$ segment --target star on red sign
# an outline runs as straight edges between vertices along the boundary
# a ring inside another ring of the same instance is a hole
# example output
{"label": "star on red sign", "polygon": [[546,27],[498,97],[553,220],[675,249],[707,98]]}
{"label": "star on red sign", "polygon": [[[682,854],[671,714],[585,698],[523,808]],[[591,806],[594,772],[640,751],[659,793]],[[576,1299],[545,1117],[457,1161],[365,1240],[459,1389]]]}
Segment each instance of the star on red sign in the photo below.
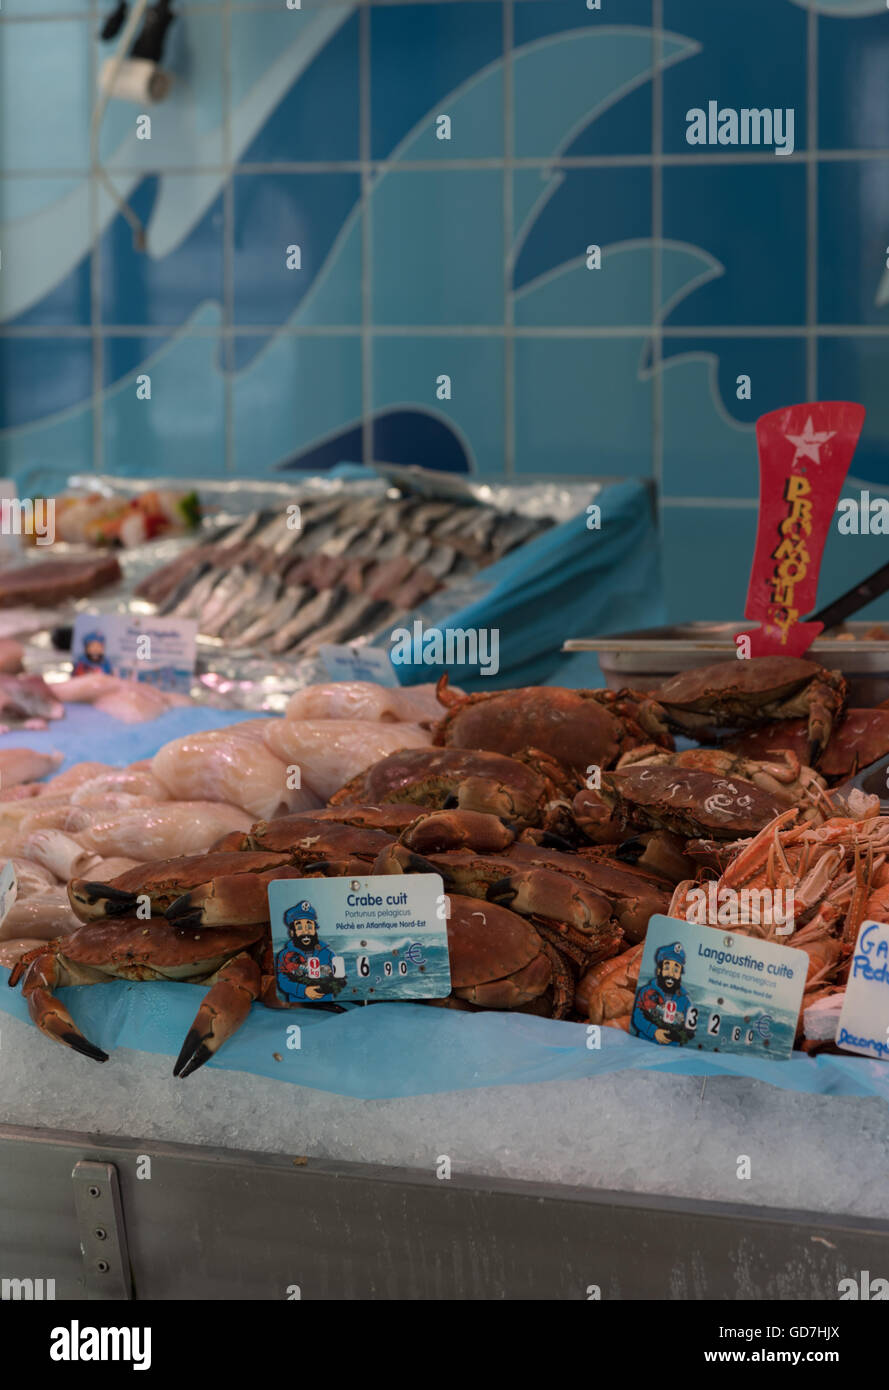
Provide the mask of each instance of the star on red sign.
{"label": "star on red sign", "polygon": [[795,446],[794,462],[801,457],[808,458],[820,466],[820,447],[834,437],[835,431],[815,431],[811,414],[807,420],[802,435],[785,435],[784,437]]}

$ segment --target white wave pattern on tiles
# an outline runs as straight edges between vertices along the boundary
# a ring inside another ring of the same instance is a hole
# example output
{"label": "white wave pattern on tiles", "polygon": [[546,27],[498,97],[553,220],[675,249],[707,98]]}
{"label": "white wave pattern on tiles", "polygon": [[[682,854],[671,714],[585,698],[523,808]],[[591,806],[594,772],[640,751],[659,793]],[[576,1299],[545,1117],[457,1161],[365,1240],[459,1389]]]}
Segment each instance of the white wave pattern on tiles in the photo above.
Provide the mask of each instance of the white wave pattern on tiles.
{"label": "white wave pattern on tiles", "polygon": [[[589,120],[604,112],[653,75],[653,35],[637,28],[573,31],[527,45],[514,56],[522,76],[517,88],[519,128],[543,158],[557,157]],[[341,230],[319,274],[293,315],[235,380],[235,417],[240,417],[239,402],[288,400],[287,412],[268,411],[260,437],[250,439],[250,472],[267,473],[276,463],[354,421],[359,404],[347,390],[340,397],[343,420],[319,419],[317,396],[324,384],[314,372],[294,373],[293,357],[280,343],[289,326],[324,323],[323,299],[339,275],[356,276],[360,269],[359,211],[357,207]],[[339,6],[335,12],[317,12],[314,23],[254,83],[232,114],[234,154],[241,155],[289,88],[354,7]],[[68,273],[90,244],[86,204],[73,197],[18,225],[23,245],[53,244],[54,258],[26,256],[42,272],[43,282],[19,283],[16,309],[4,304],[6,315],[20,311],[48,291],[46,264],[53,264],[53,281]],[[149,227],[149,253],[159,258],[179,245],[219,191],[209,174],[196,182],[191,201],[181,197],[185,179],[170,180],[169,191],[162,186]],[[7,432],[11,472],[33,472],[36,459],[65,476],[52,443],[62,422],[71,437],[85,437],[90,414],[89,402],[44,421]],[[439,110],[446,108],[456,122],[485,107],[484,86],[502,83],[501,64],[493,64],[441,100],[405,137],[390,157],[391,165],[417,157]],[[719,269],[698,248],[665,247],[664,297],[674,303]],[[470,443],[484,435],[491,411],[485,391],[473,391],[438,412]],[[152,359],[153,370],[174,370],[180,348],[193,368],[196,359],[192,326],[216,321],[216,307],[205,303]],[[576,273],[573,265],[556,269],[520,291],[515,300],[533,323],[535,295],[543,302],[555,293],[560,276]],[[697,51],[699,45],[679,35],[662,35],[661,66],[668,66]],[[544,124],[530,126],[522,112],[524,90],[530,102],[543,81],[549,91]],[[103,393],[103,401],[116,415],[131,395],[135,372]],[[515,234],[516,249],[523,243],[534,217],[559,183],[553,175]],[[615,397],[615,410],[623,411],[621,401],[649,388],[641,368]],[[220,369],[215,351],[200,355],[207,377],[207,395],[215,395]],[[373,404],[376,412],[388,405],[413,406],[382,381]],[[624,248],[626,268],[633,274],[633,257],[650,257],[650,247],[638,242]],[[66,222],[67,264],[59,265],[59,217]],[[382,195],[382,184],[396,175],[383,170],[369,191],[372,202]],[[134,456],[127,466],[133,473],[150,471],[150,459]],[[401,228],[402,236],[424,236],[425,227]]]}
{"label": "white wave pattern on tiles", "polygon": [[[61,280],[70,274],[91,248],[90,181],[84,177],[72,191],[34,214],[0,224],[7,264],[16,266],[16,274],[0,276],[0,319],[5,321],[17,317],[43,298]],[[304,12],[307,20],[294,40],[271,65],[259,72],[249,93],[232,113],[232,156],[236,161],[256,136],[282,98],[356,7],[351,5]],[[148,255],[158,260],[177,248],[219,194],[225,178],[220,173],[199,178],[162,177],[148,228]],[[194,129],[191,133],[195,164],[218,164],[219,131]],[[114,152],[114,164],[138,164],[142,151],[134,133]],[[115,186],[126,199],[146,175],[115,175]],[[116,213],[110,200],[103,199],[99,214],[99,232],[103,232]],[[175,141],[175,127],[160,128],[158,138]],[[155,164],[163,161],[163,148],[153,150]]]}

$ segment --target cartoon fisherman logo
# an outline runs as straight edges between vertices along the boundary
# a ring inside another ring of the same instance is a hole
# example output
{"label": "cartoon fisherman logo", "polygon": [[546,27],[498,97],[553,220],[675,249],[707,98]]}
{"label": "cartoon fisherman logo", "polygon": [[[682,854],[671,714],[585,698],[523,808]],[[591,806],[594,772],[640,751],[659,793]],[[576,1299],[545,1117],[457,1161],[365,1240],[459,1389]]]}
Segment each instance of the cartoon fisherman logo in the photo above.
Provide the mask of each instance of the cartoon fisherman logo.
{"label": "cartoon fisherman logo", "polygon": [[103,633],[96,630],[85,635],[81,654],[74,666],[73,677],[99,672],[111,675],[112,671],[111,666],[105,655],[105,639]]}
{"label": "cartoon fisherman logo", "polygon": [[632,1031],[650,1041],[669,1046],[681,1046],[693,1039],[697,1020],[697,1012],[682,985],[682,976],[686,960],[685,951],[679,942],[662,946],[655,952],[655,977],[637,992],[632,1018]]}
{"label": "cartoon fisherman logo", "polygon": [[345,965],[342,957],[334,955],[333,950],[319,939],[317,914],[309,900],[304,900],[286,909],[282,919],[290,942],[276,954],[276,975],[278,991],[290,1002],[332,1002],[346,984]]}

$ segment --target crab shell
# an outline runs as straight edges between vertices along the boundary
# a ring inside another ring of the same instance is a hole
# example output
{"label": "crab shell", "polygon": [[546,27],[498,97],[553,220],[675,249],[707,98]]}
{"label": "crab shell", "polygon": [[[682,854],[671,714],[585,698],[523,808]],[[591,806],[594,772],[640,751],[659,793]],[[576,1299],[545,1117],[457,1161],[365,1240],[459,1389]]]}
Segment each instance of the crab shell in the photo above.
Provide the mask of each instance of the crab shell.
{"label": "crab shell", "polygon": [[693,734],[711,727],[737,726],[746,727],[771,720],[807,716],[809,747],[804,761],[811,764],[827,744],[833,723],[843,713],[847,685],[840,672],[827,670],[816,663],[797,658],[778,656],[766,656],[742,660],[731,660],[681,673],[650,693],[674,726]]}
{"label": "crab shell", "polygon": [[[840,779],[854,775],[857,771],[889,753],[889,710],[852,708],[834,729],[819,762],[819,770],[828,779]],[[798,719],[771,723],[727,741],[724,746],[728,750],[748,758],[766,759],[777,750],[788,749],[800,758],[804,757],[808,741],[806,720]]]}
{"label": "crab shell", "polygon": [[440,852],[468,848],[484,853],[496,852],[507,848],[516,838],[515,831],[494,815],[469,810],[449,810],[426,813],[415,818],[399,837],[401,843],[421,854]]}
{"label": "crab shell", "polygon": [[547,900],[536,899],[535,909],[540,917],[564,921],[581,929],[586,925],[585,910],[572,901],[571,881],[578,880],[611,906],[601,910],[600,927],[603,932],[610,917],[630,941],[636,941],[643,937],[652,913],[666,913],[674,886],[665,879],[649,871],[614,860],[606,860],[580,851],[574,854],[518,842],[497,856],[485,856],[469,851],[419,857],[400,845],[383,852],[374,865],[374,873],[436,872],[442,875],[446,888],[470,896],[486,897],[493,886],[514,878],[520,873],[536,869],[553,870],[563,881],[558,893]]}
{"label": "crab shell", "polygon": [[498,905],[452,894],[449,898],[450,915],[447,920],[448,945],[453,993],[458,997],[485,1008],[516,1009],[542,995],[552,985],[553,967],[544,942],[532,926],[520,916]]}
{"label": "crab shell", "polygon": [[332,807],[354,802],[410,802],[432,809],[447,809],[451,807],[494,815],[520,826],[541,824],[556,790],[551,778],[521,761],[495,753],[466,749],[437,747],[409,749],[390,754],[353,778],[329,800]]}
{"label": "crab shell", "polygon": [[[433,872],[440,874],[447,890],[466,896],[502,903],[530,918],[541,935],[583,970],[594,960],[614,953],[623,941],[623,933],[610,899],[585,880],[584,866],[568,855],[560,856],[576,864],[572,876],[558,871],[546,854],[529,845],[530,854],[513,861],[509,853],[490,856],[468,851],[456,851],[422,857],[399,845],[381,854],[374,866],[374,873]],[[662,900],[669,902],[669,893]]]}
{"label": "crab shell", "polygon": [[324,807],[305,813],[308,819],[315,821],[340,823],[362,828],[382,830],[393,836],[398,836],[417,820],[419,812],[416,802],[400,802],[376,805],[347,804]]}
{"label": "crab shell", "polygon": [[94,979],[117,978],[135,981],[151,980],[198,981],[212,974],[224,961],[260,940],[264,933],[261,928],[240,926],[208,933],[173,928],[161,919],[157,921],[125,918],[111,922],[102,920],[86,924],[64,937],[46,943],[46,948],[54,955],[65,978],[57,981],[58,985],[89,983]]}
{"label": "crab shell", "polygon": [[739,778],[726,778],[701,770],[641,764],[602,776],[602,800],[614,807],[625,823],[642,827],[661,827],[686,836],[707,836],[719,839],[732,839],[754,834],[771,821],[785,806],[778,798]]}
{"label": "crab shell", "polygon": [[327,858],[346,857],[372,860],[382,849],[393,841],[393,836],[384,830],[335,822],[329,823],[319,822],[310,817],[297,815],[281,817],[272,821],[258,821],[245,836],[247,849],[268,851],[289,855],[292,861],[304,864]]}
{"label": "crab shell", "polygon": [[[577,777],[584,775],[590,765],[610,767],[625,748],[655,736],[664,740],[666,746],[673,746],[651,702],[637,704],[605,691],[580,690],[551,686],[457,695],[447,689],[447,676],[442,676],[437,689],[439,700],[450,707],[435,729],[432,739],[437,745],[482,750],[514,757],[530,748],[542,750]],[[648,732],[634,717],[634,713],[646,721]]]}
{"label": "crab shell", "polygon": [[591,1023],[628,1029],[644,950],[644,943],[639,943],[620,955],[595,965],[583,975],[577,985],[575,995],[575,1008],[580,1015]]}
{"label": "crab shell", "polygon": [[516,844],[503,854],[506,860],[522,867],[550,868],[570,877],[575,877],[609,900],[615,920],[628,941],[636,942],[644,936],[651,916],[656,913],[666,913],[672,894],[672,884],[661,875],[634,864],[630,864],[616,857],[607,857],[598,851],[580,849],[574,854],[523,844]]}

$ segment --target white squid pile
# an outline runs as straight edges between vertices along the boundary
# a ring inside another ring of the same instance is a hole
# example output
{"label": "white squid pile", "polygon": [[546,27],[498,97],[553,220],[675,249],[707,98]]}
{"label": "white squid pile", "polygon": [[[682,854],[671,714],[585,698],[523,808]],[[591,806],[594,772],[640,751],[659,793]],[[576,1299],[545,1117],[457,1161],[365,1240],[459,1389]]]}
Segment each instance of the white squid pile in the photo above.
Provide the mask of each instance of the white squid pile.
{"label": "white squid pile", "polygon": [[228,832],[248,830],[255,821],[320,807],[342,784],[394,750],[431,745],[430,727],[441,716],[433,685],[391,690],[361,681],[312,686],[293,695],[283,718],[261,718],[172,740],[151,757],[122,768],[96,761],[79,763],[52,777],[64,756],[21,749],[0,750],[0,860],[12,860],[17,880],[17,899],[0,925],[0,964],[8,967],[40,941],[66,934],[81,925],[68,904],[66,884],[74,876],[106,882],[141,862],[204,852]]}

